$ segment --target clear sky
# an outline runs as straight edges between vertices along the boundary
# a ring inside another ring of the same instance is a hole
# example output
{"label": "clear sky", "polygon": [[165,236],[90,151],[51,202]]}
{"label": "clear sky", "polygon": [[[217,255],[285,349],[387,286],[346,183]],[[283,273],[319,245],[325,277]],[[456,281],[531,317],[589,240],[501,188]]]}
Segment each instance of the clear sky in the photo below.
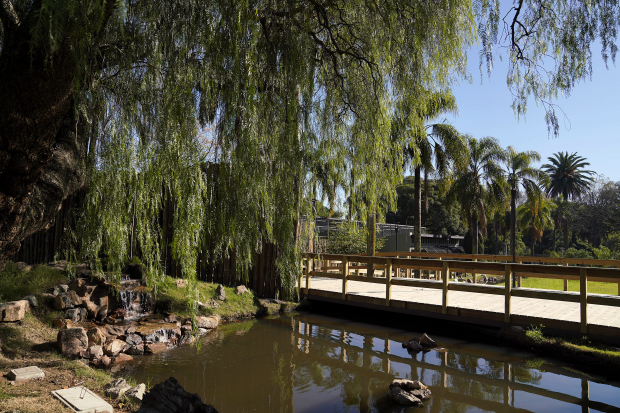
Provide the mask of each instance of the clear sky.
{"label": "clear sky", "polygon": [[[547,157],[560,151],[576,152],[590,162],[590,169],[614,181],[620,181],[620,67],[615,66],[609,60],[609,71],[600,56],[600,46],[594,46],[593,51],[593,73],[592,80],[587,80],[575,86],[570,96],[561,98],[556,102],[566,114],[567,120],[563,120],[561,112],[557,111],[560,122],[560,131],[558,139],[548,135],[543,106],[537,107],[532,98],[528,104],[528,111],[525,119],[517,120],[510,106],[512,102],[511,94],[506,84],[507,64],[505,58],[502,63],[497,58],[490,80],[485,72],[481,82],[479,67],[478,48],[474,48],[468,52],[468,67],[473,79],[472,84],[465,81],[453,88],[459,109],[458,117],[447,115],[443,116],[462,133],[468,133],[477,138],[492,136],[500,140],[502,146],[506,147],[510,145],[521,151],[534,150],[541,154],[542,163],[547,163]],[[620,55],[616,66],[620,66]]]}

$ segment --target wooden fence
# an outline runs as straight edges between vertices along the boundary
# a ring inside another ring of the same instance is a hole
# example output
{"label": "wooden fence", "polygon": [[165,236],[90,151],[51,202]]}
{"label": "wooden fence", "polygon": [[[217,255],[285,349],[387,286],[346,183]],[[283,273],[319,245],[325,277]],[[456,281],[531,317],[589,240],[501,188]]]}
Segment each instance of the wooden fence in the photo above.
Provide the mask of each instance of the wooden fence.
{"label": "wooden fence", "polygon": [[[277,257],[277,247],[273,244],[263,242],[261,254],[255,254],[254,263],[248,271],[246,280],[245,274],[237,273],[237,263],[234,251],[230,252],[228,257],[222,258],[217,264],[207,263],[206,258],[206,253],[204,249],[200,251],[196,266],[197,278],[203,281],[218,283],[228,286],[244,285],[254,291],[256,296],[263,298],[274,298],[278,295],[283,296],[281,281],[275,264]],[[74,212],[78,210],[86,194],[86,190],[81,190],[64,200],[49,228],[32,235],[23,240],[19,251],[10,258],[14,262],[22,261],[31,264],[43,264],[53,261],[57,253],[61,253],[66,246],[65,236],[75,225],[75,216]],[[171,243],[173,234],[172,227],[174,220],[172,203],[169,198],[165,203],[160,215],[160,223],[164,236],[161,262],[166,274],[176,278],[182,277],[180,264],[172,257]],[[140,249],[131,235],[129,241],[132,255],[140,257]],[[134,234],[135,228],[129,233]]]}
{"label": "wooden fence", "polygon": [[[298,289],[302,292],[302,278],[306,276],[305,292],[309,292],[311,285],[311,277],[316,276],[342,280],[341,299],[347,301],[348,281],[380,284],[385,285],[385,306],[392,306],[391,290],[393,285],[439,289],[442,290],[441,314],[447,314],[449,299],[449,290],[505,296],[503,322],[511,323],[511,297],[521,297],[580,303],[580,332],[587,334],[588,328],[587,304],[593,304],[620,307],[620,297],[593,295],[587,293],[587,281],[595,281],[620,283],[620,268],[607,268],[564,266],[447,260],[414,258],[397,258],[372,256],[320,254],[307,253],[304,258],[304,269],[298,280]],[[580,283],[580,293],[520,288],[512,289],[512,282],[505,282],[503,287],[487,285],[456,282],[449,282],[453,272],[503,274],[507,281],[516,273],[527,274],[535,276],[565,279],[577,279]],[[401,268],[435,271],[437,280],[393,277],[393,273],[398,275]],[[368,276],[357,275],[350,273],[362,267],[369,269],[368,264],[382,267],[383,277]],[[341,264],[338,266],[329,266],[329,262]],[[350,265],[350,263],[359,263],[368,265]]]}

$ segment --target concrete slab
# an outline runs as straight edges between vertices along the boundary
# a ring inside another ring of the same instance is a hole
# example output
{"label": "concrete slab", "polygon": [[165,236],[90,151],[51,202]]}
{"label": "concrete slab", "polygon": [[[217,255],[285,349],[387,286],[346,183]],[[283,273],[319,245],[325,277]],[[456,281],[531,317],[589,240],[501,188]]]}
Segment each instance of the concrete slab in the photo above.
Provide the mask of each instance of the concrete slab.
{"label": "concrete slab", "polygon": [[45,377],[45,373],[42,370],[35,366],[31,366],[12,370],[6,376],[11,380],[18,381],[23,381],[32,379],[36,379]]}
{"label": "concrete slab", "polygon": [[90,390],[83,387],[73,387],[73,388],[57,390],[51,392],[53,396],[57,398],[75,412],[84,413],[113,413],[113,409],[111,405],[106,402]]}

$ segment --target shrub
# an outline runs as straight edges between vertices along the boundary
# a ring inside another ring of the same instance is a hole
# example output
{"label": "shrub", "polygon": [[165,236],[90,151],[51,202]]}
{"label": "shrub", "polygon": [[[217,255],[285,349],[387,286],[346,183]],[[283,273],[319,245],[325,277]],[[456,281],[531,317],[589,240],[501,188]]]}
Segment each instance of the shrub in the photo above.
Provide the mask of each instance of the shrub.
{"label": "shrub", "polygon": [[3,271],[0,272],[0,301],[11,301],[20,299],[29,294],[39,294],[43,292],[48,288],[64,281],[65,277],[62,272],[54,268],[43,266],[36,266],[27,272],[19,270],[15,263],[9,261]]}
{"label": "shrub", "polygon": [[[326,252],[332,254],[362,254],[366,252],[367,246],[367,229],[359,226],[354,222],[345,222],[338,224],[337,228],[331,233],[327,243]],[[386,240],[383,238],[376,238],[376,251],[380,250],[384,245]]]}

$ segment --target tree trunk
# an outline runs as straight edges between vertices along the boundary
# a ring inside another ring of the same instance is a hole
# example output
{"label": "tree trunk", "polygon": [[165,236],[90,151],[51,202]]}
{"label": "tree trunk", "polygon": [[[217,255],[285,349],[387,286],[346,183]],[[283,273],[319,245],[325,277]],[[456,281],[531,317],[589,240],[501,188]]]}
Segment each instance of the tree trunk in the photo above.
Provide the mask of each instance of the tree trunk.
{"label": "tree trunk", "polygon": [[478,254],[478,221],[476,218],[474,221],[473,227],[472,246],[472,254]]}
{"label": "tree trunk", "polygon": [[[4,268],[8,257],[18,251],[22,238],[45,227],[53,217],[61,201],[75,188],[73,176],[63,176],[63,172],[77,173],[77,167],[66,164],[72,162],[74,153],[76,122],[71,125],[69,113],[73,110],[72,103],[75,63],[68,49],[62,49],[51,56],[51,61],[46,61],[46,52],[42,49],[32,49],[31,27],[36,18],[32,12],[20,23],[16,17],[14,24],[5,26],[4,39],[0,61],[0,269]],[[70,125],[74,131],[73,140],[69,137]],[[66,160],[62,154],[66,151],[70,152]]]}
{"label": "tree trunk", "polygon": [[565,223],[563,231],[564,243],[564,250],[566,251],[569,247],[569,233],[568,222],[568,218],[565,218]]}
{"label": "tree trunk", "polygon": [[[375,256],[376,238],[376,212],[373,206],[368,214],[367,225],[368,230],[367,239],[367,256]],[[367,276],[374,276],[374,264],[368,264]]]}
{"label": "tree trunk", "polygon": [[553,236],[553,251],[556,252],[556,233],[557,223],[554,223]]}
{"label": "tree trunk", "polygon": [[[516,264],[516,188],[512,187],[511,190],[511,207],[510,226],[511,226],[510,230],[511,236],[510,240],[511,248],[512,262]],[[512,276],[513,287],[516,287],[516,277]]]}
{"label": "tree trunk", "polygon": [[[421,167],[419,166],[415,168],[414,183],[414,252],[421,252],[421,216],[422,212],[421,197]],[[420,278],[420,270],[414,270],[414,278]]]}

